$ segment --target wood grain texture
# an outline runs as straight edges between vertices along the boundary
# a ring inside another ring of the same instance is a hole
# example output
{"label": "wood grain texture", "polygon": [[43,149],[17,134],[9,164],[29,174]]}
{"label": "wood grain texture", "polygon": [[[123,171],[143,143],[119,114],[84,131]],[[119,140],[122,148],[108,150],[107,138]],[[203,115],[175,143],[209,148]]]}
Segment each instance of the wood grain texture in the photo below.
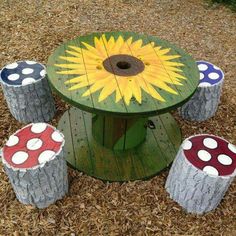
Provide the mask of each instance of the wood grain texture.
{"label": "wood grain texture", "polygon": [[201,214],[208,212],[215,209],[221,201],[234,177],[233,175],[227,177],[215,176],[211,176],[201,170],[194,167],[186,158],[181,147],[176,158],[173,163],[166,182],[165,187],[171,198],[184,208],[188,212],[194,213]]}
{"label": "wood grain texture", "polygon": [[[53,54],[49,58],[47,66],[47,73],[48,73],[51,85],[54,87],[56,92],[71,104],[81,109],[97,114],[121,116],[147,116],[161,114],[180,106],[188,100],[194,93],[197,87],[199,79],[199,73],[195,61],[185,52],[174,45],[153,36],[149,36],[127,32],[105,32],[104,34],[107,40],[112,36],[116,41],[120,35],[125,40],[132,37],[133,41],[142,40],[143,46],[152,42],[153,42],[155,46],[160,46],[164,49],[169,47],[171,49],[168,55],[178,54],[182,57],[173,60],[173,62],[180,62],[184,64],[183,71],[181,74],[187,78],[187,80],[183,80],[183,86],[170,85],[171,88],[177,90],[178,95],[168,93],[157,87],[156,91],[164,97],[166,101],[162,102],[155,99],[149,95],[149,91],[146,92],[142,89],[142,102],[140,105],[135,99],[131,99],[129,106],[125,103],[123,97],[119,102],[115,102],[115,92],[108,96],[105,100],[98,102],[100,93],[100,91],[97,91],[88,96],[83,97],[82,94],[91,88],[89,86],[68,92],[69,85],[65,86],[64,82],[78,75],[69,75],[57,74],[58,68],[54,65],[63,62],[59,58],[59,56],[65,56],[70,45],[85,48],[82,42],[85,42],[94,47],[94,38],[96,37],[100,38],[104,33],[96,33],[89,35],[79,37],[64,44],[57,48]],[[119,89],[121,85],[116,75],[113,75],[115,81],[118,89]],[[130,55],[134,54],[130,48],[127,53]],[[110,56],[107,49],[107,57]],[[142,77],[143,72],[139,74]],[[89,82],[89,77],[87,75],[88,80]],[[171,75],[169,75],[169,76],[171,80]]]}
{"label": "wood grain texture", "polygon": [[194,121],[203,121],[208,119],[214,116],[217,110],[219,102],[220,102],[220,98],[223,85],[223,79],[221,82],[213,86],[203,87],[198,87],[197,90],[190,100],[181,107],[179,109],[179,113],[184,119]]}
{"label": "wood grain texture", "polygon": [[13,86],[2,83],[2,87],[7,104],[10,111],[14,118],[19,121],[23,123],[38,122],[47,122],[51,120],[55,114],[56,110],[54,102],[48,82],[46,78],[45,78],[34,83],[22,86]]}
{"label": "wood grain texture", "polygon": [[25,204],[29,204],[35,206],[39,208],[44,208],[55,202],[57,200],[63,198],[68,191],[68,186],[67,167],[64,155],[62,150],[55,159],[47,163],[42,167],[34,169],[29,169],[25,171],[15,170],[4,165],[4,168],[9,178],[17,198],[21,203]]}
{"label": "wood grain texture", "polygon": [[[71,140],[72,144],[68,142],[65,143],[65,151],[68,163],[73,167],[91,176],[101,179],[111,181],[125,181],[141,179],[146,179],[155,175],[160,171],[168,166],[173,160],[181,142],[181,136],[180,129],[171,115],[165,114],[155,117],[150,118],[154,123],[156,128],[154,129],[147,128],[147,133],[146,140],[141,144],[135,148],[124,151],[116,151],[104,147],[95,140],[92,135],[92,115],[75,108],[71,108],[69,111],[65,112],[60,121],[58,127],[59,130],[64,133],[66,140]],[[76,125],[71,126],[72,123]],[[167,147],[169,151],[167,153]]]}

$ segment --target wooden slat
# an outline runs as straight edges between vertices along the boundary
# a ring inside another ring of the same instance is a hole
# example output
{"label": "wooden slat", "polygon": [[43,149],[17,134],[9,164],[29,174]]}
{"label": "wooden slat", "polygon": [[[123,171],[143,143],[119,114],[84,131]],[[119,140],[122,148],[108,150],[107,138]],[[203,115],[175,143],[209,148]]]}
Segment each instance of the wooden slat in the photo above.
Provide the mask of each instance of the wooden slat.
{"label": "wooden slat", "polygon": [[[140,179],[145,179],[153,176],[170,164],[175,157],[177,149],[179,148],[181,140],[180,130],[171,115],[166,114],[162,121],[164,121],[155,123],[156,118],[154,117],[153,119],[157,129],[147,129],[147,134],[146,141],[137,147],[133,149],[126,150],[125,152],[111,150],[103,147],[93,139],[91,129],[91,123],[92,115],[88,113],[80,111],[79,109],[71,108],[70,113],[70,121],[75,124],[70,131],[68,119],[68,112],[63,115],[59,123],[59,129],[62,130],[65,136],[66,141],[65,146],[67,157],[71,160],[71,154],[73,153],[70,141],[70,136],[72,133],[75,153],[76,164],[70,161],[73,167],[90,175],[104,180],[115,181],[124,181]],[[83,119],[81,118],[81,114],[83,114]],[[70,151],[70,155],[68,155],[68,150]],[[68,130],[70,132],[64,132]]]}
{"label": "wooden slat", "polygon": [[[141,105],[133,99],[128,107],[124,102],[123,99],[117,103],[115,101],[115,93],[113,92],[108,98],[101,102],[98,102],[98,98],[100,94],[101,90],[93,93],[91,97],[82,97],[82,94],[89,88],[82,88],[69,92],[68,87],[66,88],[64,84],[65,81],[78,75],[59,75],[55,72],[61,69],[54,66],[55,62],[59,64],[64,62],[63,60],[59,60],[58,57],[67,55],[66,51],[69,45],[75,45],[84,48],[81,42],[86,42],[94,47],[94,37],[101,37],[101,33],[94,34],[80,37],[75,40],[70,41],[57,49],[53,55],[49,58],[47,72],[48,70],[49,79],[51,83],[62,97],[69,102],[74,105],[88,111],[102,114],[102,113],[119,116],[134,116],[154,115],[157,113],[165,112],[180,105],[192,95],[197,87],[199,80],[199,73],[196,64],[192,58],[181,50],[165,41],[159,39],[155,37],[148,37],[144,35],[126,32],[112,32],[110,33],[105,33],[107,40],[113,35],[116,40],[120,34],[126,39],[132,36],[134,40],[143,39],[143,45],[152,42],[154,42],[161,46],[167,48],[171,47],[171,55],[176,53],[181,55],[181,59],[175,59],[172,61],[182,62],[186,65],[183,69],[183,74],[189,79],[186,81],[182,80],[183,86],[170,85],[170,87],[176,88],[179,92],[181,96],[173,95],[158,88],[155,89],[168,101],[164,103],[152,98],[150,95],[143,91],[142,92],[143,101]],[[116,80],[117,84],[119,88],[119,81]],[[127,54],[132,54],[132,51]],[[116,78],[115,74],[113,78]]]}

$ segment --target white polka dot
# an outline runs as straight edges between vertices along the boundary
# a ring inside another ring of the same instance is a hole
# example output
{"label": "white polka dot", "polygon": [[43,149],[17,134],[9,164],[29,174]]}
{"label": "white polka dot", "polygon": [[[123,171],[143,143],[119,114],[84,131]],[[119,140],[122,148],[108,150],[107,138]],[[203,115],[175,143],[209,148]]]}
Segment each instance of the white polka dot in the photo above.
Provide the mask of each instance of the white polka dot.
{"label": "white polka dot", "polygon": [[34,133],[41,133],[47,128],[47,124],[45,123],[34,123],[31,128],[31,131]]}
{"label": "white polka dot", "polygon": [[234,146],[234,145],[229,143],[228,146],[229,150],[234,153],[236,154],[236,146]]}
{"label": "white polka dot", "polygon": [[203,171],[210,175],[218,176],[219,174],[217,169],[211,166],[205,166],[203,169]]}
{"label": "white polka dot", "polygon": [[64,139],[62,135],[57,131],[55,131],[51,134],[53,135],[51,136],[54,141],[57,142],[62,142]]}
{"label": "white polka dot", "polygon": [[211,84],[207,82],[203,82],[201,83],[200,81],[199,87],[206,87],[211,86]]}
{"label": "white polka dot", "polygon": [[46,75],[46,71],[44,69],[40,71],[40,76],[44,77]]}
{"label": "white polka dot", "polygon": [[15,153],[12,157],[12,162],[15,164],[21,164],[25,162],[28,158],[28,153],[27,153],[23,151],[19,151]]}
{"label": "white polka dot", "polygon": [[192,147],[192,142],[190,140],[186,140],[183,144],[183,149],[186,150],[190,150]]}
{"label": "white polka dot", "polygon": [[19,138],[17,136],[13,135],[11,135],[8,140],[6,144],[6,145],[10,147],[15,145],[19,142]]}
{"label": "white polka dot", "polygon": [[208,76],[210,79],[215,80],[219,78],[219,74],[214,72],[212,72],[208,74]]}
{"label": "white polka dot", "polygon": [[41,148],[43,143],[41,139],[37,138],[32,138],[34,139],[30,139],[27,143],[27,145],[26,145],[29,150],[36,150],[40,148]]}
{"label": "white polka dot", "polygon": [[198,68],[200,71],[204,71],[208,69],[208,66],[205,64],[200,64],[199,63]]}
{"label": "white polka dot", "polygon": [[211,154],[208,152],[204,150],[200,150],[200,152],[199,150],[197,154],[199,158],[200,159],[203,161],[209,161],[211,158]]}
{"label": "white polka dot", "polygon": [[228,156],[224,154],[220,154],[217,158],[219,162],[223,165],[231,165],[232,163],[232,159]]}
{"label": "white polka dot", "polygon": [[54,151],[50,150],[46,150],[44,151],[39,155],[38,160],[39,164],[41,164],[51,160],[55,155],[56,153]]}
{"label": "white polka dot", "polygon": [[8,69],[14,69],[18,67],[18,64],[16,62],[8,65],[6,65],[7,70]]}
{"label": "white polka dot", "polygon": [[22,73],[26,75],[29,74],[33,73],[34,70],[30,68],[24,68],[22,71]]}
{"label": "white polka dot", "polygon": [[202,73],[200,73],[200,80],[204,79],[204,74]]}
{"label": "white polka dot", "polygon": [[10,81],[14,81],[19,79],[20,77],[20,75],[18,74],[12,74],[8,76],[8,78]]}
{"label": "white polka dot", "polygon": [[205,138],[203,141],[204,146],[208,148],[213,149],[217,148],[218,144],[217,145],[217,141],[212,138]]}
{"label": "white polka dot", "polygon": [[29,77],[27,78],[26,78],[22,81],[22,85],[32,84],[33,83],[37,81],[33,78]]}
{"label": "white polka dot", "polygon": [[220,68],[214,65],[213,64],[213,68],[217,70],[220,70]]}
{"label": "white polka dot", "polygon": [[24,61],[29,65],[32,65],[38,63],[34,61],[32,61],[26,60],[28,61]]}

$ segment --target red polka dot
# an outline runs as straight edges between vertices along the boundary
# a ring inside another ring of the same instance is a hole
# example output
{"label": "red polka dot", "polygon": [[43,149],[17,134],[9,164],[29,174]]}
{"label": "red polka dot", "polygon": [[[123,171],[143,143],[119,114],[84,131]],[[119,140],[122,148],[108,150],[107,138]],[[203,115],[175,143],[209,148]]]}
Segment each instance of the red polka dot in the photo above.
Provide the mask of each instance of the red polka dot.
{"label": "red polka dot", "polygon": [[52,156],[51,154],[50,157],[45,156],[45,153],[57,153],[60,149],[63,144],[64,140],[63,134],[61,140],[58,135],[61,135],[59,131],[57,131],[57,140],[53,140],[52,135],[56,130],[55,128],[47,124],[45,129],[44,126],[41,122],[38,127],[34,124],[27,125],[22,129],[17,132],[13,135],[19,138],[18,142],[14,145],[10,146],[6,145],[3,148],[3,158],[6,163],[10,166],[21,169],[33,168],[47,161],[51,160]]}
{"label": "red polka dot", "polygon": [[[212,135],[197,135],[191,137],[183,142],[186,143],[191,143],[191,148],[183,148],[184,153],[189,162],[199,169],[203,170],[207,170],[216,169],[220,176],[224,176],[233,174],[236,168],[236,153],[232,151],[234,146],[230,144],[225,140],[219,137]],[[204,172],[210,173],[210,171],[206,171]],[[190,145],[187,146],[190,147]]]}

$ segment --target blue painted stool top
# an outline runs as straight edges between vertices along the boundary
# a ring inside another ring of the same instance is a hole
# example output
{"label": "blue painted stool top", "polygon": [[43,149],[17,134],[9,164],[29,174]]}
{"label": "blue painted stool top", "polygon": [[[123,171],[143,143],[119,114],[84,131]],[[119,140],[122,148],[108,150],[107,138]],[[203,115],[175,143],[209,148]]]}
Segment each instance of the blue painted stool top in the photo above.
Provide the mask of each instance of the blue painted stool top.
{"label": "blue painted stool top", "polygon": [[198,68],[200,73],[200,78],[199,87],[205,87],[212,86],[218,83],[222,80],[224,79],[224,74],[222,70],[218,67],[208,62],[204,61],[197,61]]}
{"label": "blue painted stool top", "polygon": [[25,60],[27,61],[21,61],[15,62],[11,64],[6,65],[2,70],[0,75],[2,82],[9,85],[18,86],[23,86],[25,85],[34,83],[39,80],[45,77],[46,73],[46,71],[45,66],[41,64],[34,61],[29,61]]}

